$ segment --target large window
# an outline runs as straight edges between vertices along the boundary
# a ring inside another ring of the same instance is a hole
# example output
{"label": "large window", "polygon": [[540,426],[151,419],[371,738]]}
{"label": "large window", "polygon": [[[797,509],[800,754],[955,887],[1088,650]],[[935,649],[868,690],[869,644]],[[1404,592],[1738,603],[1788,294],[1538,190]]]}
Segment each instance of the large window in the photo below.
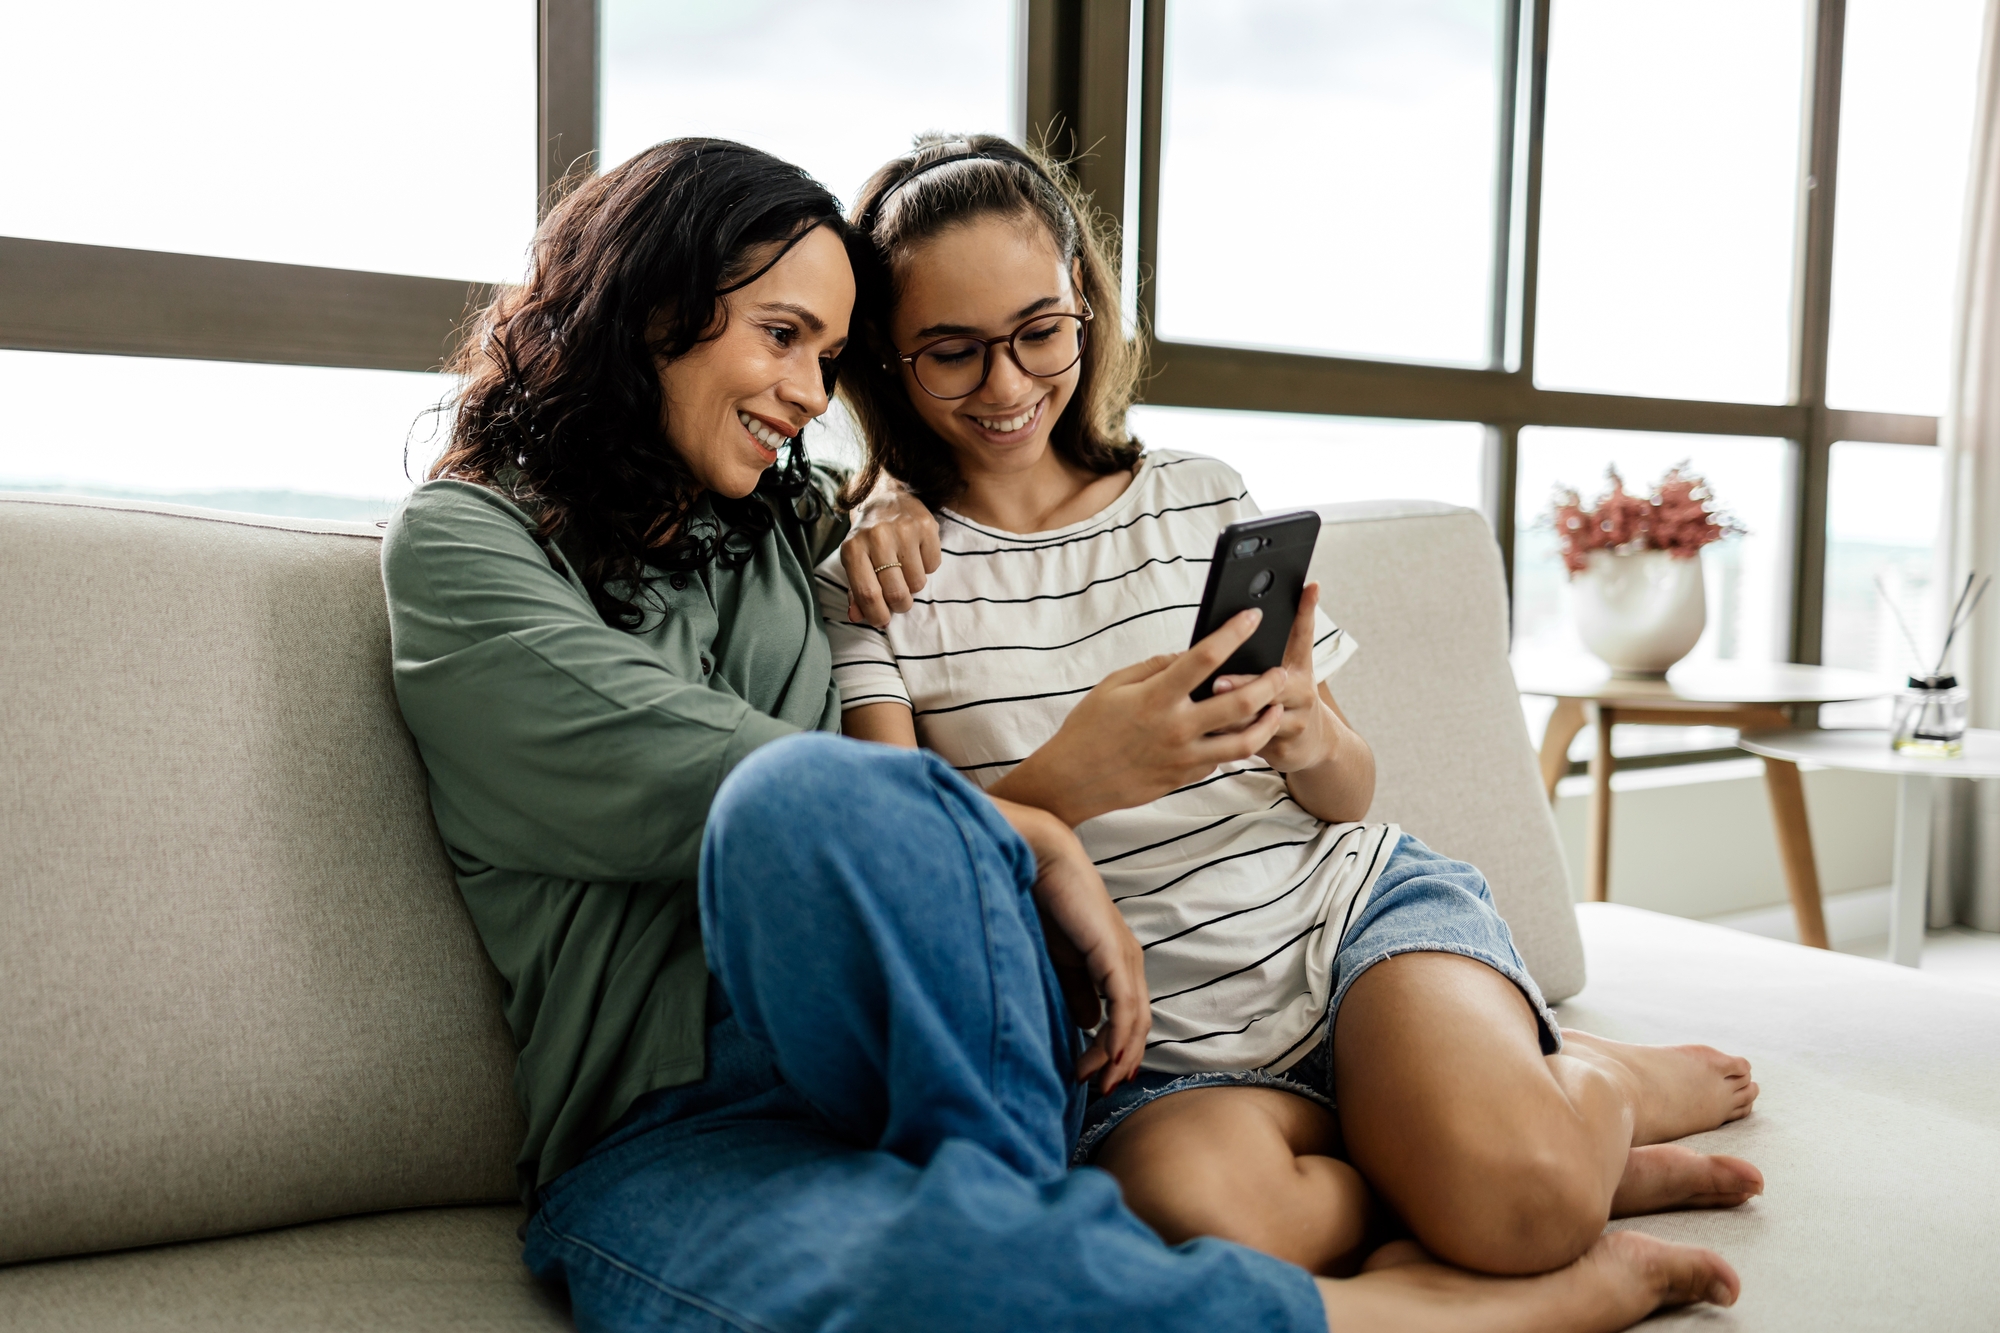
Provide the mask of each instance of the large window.
{"label": "large window", "polygon": [[1489,363],[1504,15],[1501,4],[1436,0],[1385,5],[1376,0],[1251,0],[1247,3],[1183,3],[1167,7],[1160,171],[1158,330],[1166,338],[1482,366]]}
{"label": "large window", "polygon": [[[1822,655],[1826,664],[1869,671],[1891,678],[1924,673],[1933,665],[1942,640],[1941,605],[1933,595],[1942,470],[1937,450],[1895,445],[1843,442],[1833,445],[1826,528],[1826,606]],[[1888,699],[1822,708],[1822,720],[1828,724],[1887,726]]]}
{"label": "large window", "polygon": [[1846,57],[1843,65],[1838,220],[1835,234],[1827,398],[1835,406],[1937,415],[1945,406],[1953,284],[1959,259],[1960,219],[1968,167],[1983,0],[1848,0]]}
{"label": "large window", "polygon": [[[1148,402],[1186,409],[1280,409],[1307,421],[1410,419],[1483,424],[1482,501],[1512,568],[1519,651],[1579,653],[1564,575],[1545,518],[1554,485],[1595,493],[1612,465],[1637,489],[1681,461],[1704,473],[1747,531],[1705,555],[1710,622],[1697,657],[1813,661],[1899,671],[1876,573],[1905,612],[1922,605],[1939,513],[1934,445],[1943,394],[1981,11],[1979,1],[1693,0],[1669,6],[1586,0],[1436,6],[1152,0],[1129,67],[1144,86],[1137,233],[1158,343]],[[1379,434],[1368,451],[1373,474],[1395,475],[1393,436]],[[1330,467],[1317,476],[1375,494],[1362,471]],[[1322,426],[1316,452],[1336,458],[1337,434]],[[1415,461],[1426,437],[1412,430],[1401,455]]]}
{"label": "large window", "polygon": [[1787,402],[1792,266],[1800,149],[1801,70],[1808,30],[1805,0],[1677,0],[1670,4],[1636,4],[1629,0],[1556,0],[1549,27],[1535,381],[1552,387],[1684,398],[1773,403]]}
{"label": "large window", "polygon": [[421,372],[76,354],[0,351],[0,403],[6,403],[7,431],[0,439],[0,489],[106,494],[253,512],[364,520],[385,518],[440,449],[443,416],[432,411],[451,384],[441,376]]}
{"label": "large window", "polygon": [[823,0],[735,0],[719,3],[678,0],[601,0],[602,159],[612,165],[663,139],[698,134],[736,139],[797,162],[849,203],[872,170],[909,148],[917,132],[1019,134],[1015,0],[873,0],[833,4]]}
{"label": "large window", "polygon": [[265,0],[71,0],[61,4],[8,5],[0,118],[14,132],[8,187],[0,193],[0,235],[491,282],[517,280],[535,221],[535,25],[532,5],[484,0],[343,0],[338,4],[275,4]]}
{"label": "large window", "polygon": [[1201,453],[1219,458],[1240,472],[1253,499],[1269,512],[1303,504],[1421,497],[1476,508],[1482,494],[1483,429],[1473,423],[1341,418],[1295,413],[1251,412],[1141,405],[1132,410],[1130,428],[1149,448]]}
{"label": "large window", "polygon": [[[60,125],[60,143],[29,142],[0,209],[0,485],[165,493],[250,508],[379,514],[430,461],[441,361],[469,304],[518,272],[533,218],[566,176],[680,133],[727,134],[797,160],[844,197],[919,130],[999,129],[1067,153],[1098,207],[1122,225],[1136,318],[1155,338],[1137,431],[1152,444],[1219,453],[1268,504],[1414,495],[1480,507],[1509,566],[1523,651],[1575,651],[1565,584],[1541,519],[1554,483],[1592,491],[1614,463],[1636,487],[1683,459],[1704,472],[1749,531],[1705,556],[1712,623],[1698,655],[1905,669],[1891,606],[1922,620],[1938,521],[1937,414],[1944,396],[1982,0],[1400,0],[437,0],[313,7],[89,0],[15,14],[0,104],[15,125]],[[851,458],[836,424],[815,447]]]}

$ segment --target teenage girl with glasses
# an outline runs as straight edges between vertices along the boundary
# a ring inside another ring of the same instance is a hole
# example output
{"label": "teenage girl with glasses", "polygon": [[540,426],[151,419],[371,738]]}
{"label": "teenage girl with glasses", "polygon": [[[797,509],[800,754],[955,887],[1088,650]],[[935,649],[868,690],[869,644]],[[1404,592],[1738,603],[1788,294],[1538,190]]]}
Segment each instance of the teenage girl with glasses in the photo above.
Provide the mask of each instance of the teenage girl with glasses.
{"label": "teenage girl with glasses", "polygon": [[[1610,1217],[1680,1207],[1735,1206],[1762,1189],[1754,1166],[1667,1144],[1746,1114],[1757,1092],[1745,1062],[1705,1048],[1640,1048],[1559,1030],[1475,871],[1366,816],[1374,785],[1372,753],[1341,712],[1327,681],[1357,646],[1318,609],[1318,588],[1306,590],[1283,666],[1258,677],[1223,678],[1207,701],[1188,697],[1254,627],[1247,615],[1185,650],[1216,533],[1257,511],[1230,468],[1200,456],[1144,452],[1123,426],[1138,374],[1139,347],[1122,335],[1112,248],[1063,174],[1001,138],[929,136],[870,178],[855,212],[860,293],[841,389],[868,439],[862,489],[883,470],[905,481],[940,517],[941,564],[927,571],[891,553],[851,574],[831,560],[818,573],[848,735],[933,751],[994,796],[1048,811],[1076,830],[1145,950],[1153,1025],[1137,1077],[1099,1081],[1075,1154],[1116,1177],[1127,1203],[1169,1243],[1222,1236],[1348,1281],[1321,1282],[1331,1318],[1343,1329],[1452,1315],[1469,1327],[1620,1328],[1665,1303],[1734,1300],[1735,1274],[1713,1253],[1603,1228]],[[1384,1245],[1381,1221],[1416,1238]],[[1473,1274],[1544,1276],[1504,1283]]]}

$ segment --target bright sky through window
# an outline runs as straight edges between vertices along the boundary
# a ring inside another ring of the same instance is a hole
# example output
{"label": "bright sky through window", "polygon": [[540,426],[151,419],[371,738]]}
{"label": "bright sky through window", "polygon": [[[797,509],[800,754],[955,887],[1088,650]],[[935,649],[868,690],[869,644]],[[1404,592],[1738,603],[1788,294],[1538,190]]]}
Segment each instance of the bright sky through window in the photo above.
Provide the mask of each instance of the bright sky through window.
{"label": "bright sky through window", "polygon": [[343,0],[337,5],[238,0],[73,0],[67,3],[8,5],[0,48],[0,122],[15,128],[7,150],[9,187],[0,193],[0,235],[484,281],[517,279],[535,222],[535,38],[533,5],[485,0]]}
{"label": "bright sky through window", "polygon": [[1666,5],[1625,0],[1555,0],[1551,15],[1535,379],[1548,387],[1659,396],[1777,403],[1787,400],[1806,12],[1804,0],[1680,0]]}
{"label": "bright sky through window", "polygon": [[1244,0],[1168,6],[1161,180],[1158,328],[1169,339],[1475,365],[1488,361],[1496,178],[1500,4],[1458,0]]}
{"label": "bright sky through window", "polygon": [[907,149],[919,131],[1020,133],[1015,83],[1016,5],[1012,0],[608,0],[601,0],[602,65],[601,132],[604,163],[615,164],[660,140],[694,134],[733,138],[804,166],[845,202],[881,162]]}

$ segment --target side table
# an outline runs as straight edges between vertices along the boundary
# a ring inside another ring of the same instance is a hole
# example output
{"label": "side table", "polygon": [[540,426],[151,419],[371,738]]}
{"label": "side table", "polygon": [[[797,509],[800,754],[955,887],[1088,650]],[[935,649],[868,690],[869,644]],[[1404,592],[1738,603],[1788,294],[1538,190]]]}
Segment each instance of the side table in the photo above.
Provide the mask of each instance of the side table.
{"label": "side table", "polygon": [[1890,748],[1885,730],[1787,730],[1747,734],[1738,741],[1743,749],[1788,766],[1804,761],[1826,767],[1897,775],[1898,788],[1890,937],[1890,960],[1904,966],[1919,967],[1924,933],[1931,848],[1931,818],[1934,796],[1941,781],[1948,778],[2000,778],[2000,731],[1972,729],[1966,733],[1963,754],[1955,758],[1920,758],[1901,755]]}
{"label": "side table", "polygon": [[[1726,727],[1741,732],[1791,728],[1790,707],[1872,698],[1889,692],[1891,684],[1862,672],[1802,664],[1734,662],[1681,663],[1663,678],[1616,677],[1603,664],[1585,659],[1550,661],[1521,657],[1513,663],[1520,692],[1556,698],[1540,749],[1541,770],[1550,799],[1567,768],[1569,746],[1586,722],[1596,725],[1596,746],[1588,766],[1592,782],[1586,837],[1585,892],[1594,901],[1607,901],[1611,823],[1612,728],[1618,724]],[[1765,776],[1781,858],[1801,943],[1827,948],[1819,885],[1799,775],[1795,763],[1766,755]]]}

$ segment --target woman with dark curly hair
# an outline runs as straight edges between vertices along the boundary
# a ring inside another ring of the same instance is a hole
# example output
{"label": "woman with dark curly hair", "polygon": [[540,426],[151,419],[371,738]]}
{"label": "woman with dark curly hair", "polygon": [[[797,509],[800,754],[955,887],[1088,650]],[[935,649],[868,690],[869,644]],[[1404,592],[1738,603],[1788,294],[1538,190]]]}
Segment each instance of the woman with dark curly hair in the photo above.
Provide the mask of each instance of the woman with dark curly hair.
{"label": "woman with dark curly hair", "polygon": [[[568,1287],[581,1328],[820,1329],[1324,1328],[1312,1283],[1281,1261],[1217,1240],[1169,1249],[1122,1205],[1109,1176],[1067,1171],[1089,1079],[1112,1088],[1136,1068],[1148,1016],[1140,952],[1072,831],[1048,813],[986,796],[933,756],[835,737],[841,706],[809,576],[845,527],[828,501],[836,479],[805,461],[803,429],[826,409],[855,297],[847,228],[831,195],[797,169],[739,144],[697,139],[663,143],[573,192],[542,225],[527,280],[486,309],[457,366],[465,380],[449,450],[393,520],[383,553],[398,699],[428,768],[433,809],[469,911],[502,980],[527,1136],[519,1160],[529,1266]],[[889,507],[890,553],[922,547]]]}

